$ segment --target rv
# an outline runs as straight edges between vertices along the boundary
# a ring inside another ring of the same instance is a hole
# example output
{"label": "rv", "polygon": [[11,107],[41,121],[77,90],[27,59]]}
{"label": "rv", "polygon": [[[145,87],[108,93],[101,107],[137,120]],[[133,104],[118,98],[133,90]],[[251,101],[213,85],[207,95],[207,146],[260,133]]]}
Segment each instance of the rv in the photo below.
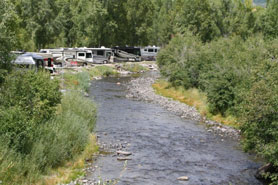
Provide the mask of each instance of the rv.
{"label": "rv", "polygon": [[88,65],[89,63],[93,63],[93,56],[91,51],[77,48],[67,48],[69,49],[65,49],[63,53],[63,56],[65,60],[71,59],[75,59],[82,60],[84,61],[84,65]]}
{"label": "rv", "polygon": [[110,48],[100,47],[102,48],[81,48],[79,49],[83,49],[87,51],[91,51],[93,55],[93,63],[100,64],[105,64],[111,62],[113,62],[113,58],[114,54],[113,55],[113,50]]}
{"label": "rv", "polygon": [[39,55],[32,53],[26,53],[22,55],[20,55],[14,60],[11,62],[17,67],[15,68],[20,68],[25,69],[34,70],[38,71],[40,69],[44,69],[45,67],[43,57],[42,57]]}
{"label": "rv", "polygon": [[40,50],[40,53],[51,54],[55,57],[56,60],[63,61],[68,61],[68,59],[74,60],[75,59],[79,61],[83,61],[83,65],[86,65],[93,62],[92,52],[91,51],[77,48],[62,48],[58,49],[44,49]]}
{"label": "rv", "polygon": [[149,46],[147,47],[141,48],[141,54],[142,60],[151,61],[155,61],[157,56],[158,51],[159,53],[160,47],[153,46]]}
{"label": "rv", "polygon": [[141,60],[141,52],[139,47],[120,47],[116,46],[118,47],[113,47],[116,61],[118,60],[123,61],[133,61],[140,62]]}

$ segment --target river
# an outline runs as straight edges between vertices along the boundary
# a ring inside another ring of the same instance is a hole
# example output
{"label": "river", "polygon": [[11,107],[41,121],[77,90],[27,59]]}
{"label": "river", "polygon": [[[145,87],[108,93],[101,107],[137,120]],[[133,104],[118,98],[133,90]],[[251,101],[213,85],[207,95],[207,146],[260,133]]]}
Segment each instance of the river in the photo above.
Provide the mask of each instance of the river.
{"label": "river", "polygon": [[[131,100],[126,98],[127,89],[126,84],[130,81],[131,77],[122,77],[120,78],[106,78],[93,82],[90,90],[91,96],[98,105],[98,118],[96,126],[96,131],[99,136],[99,141],[107,153],[106,155],[99,156],[93,164],[96,168],[93,172],[89,172],[86,177],[89,181],[104,180],[113,180],[121,185],[165,185],[184,184],[197,185],[202,184],[206,185],[213,184],[261,184],[254,176],[256,169],[261,165],[253,159],[255,158],[241,151],[238,142],[228,138],[224,138],[207,131],[204,125],[190,120],[186,120],[179,117],[157,105],[147,102]],[[126,161],[119,161],[115,154],[117,147],[124,147],[120,150],[131,152],[130,160]],[[188,181],[180,181],[176,179],[182,176],[190,177]]]}

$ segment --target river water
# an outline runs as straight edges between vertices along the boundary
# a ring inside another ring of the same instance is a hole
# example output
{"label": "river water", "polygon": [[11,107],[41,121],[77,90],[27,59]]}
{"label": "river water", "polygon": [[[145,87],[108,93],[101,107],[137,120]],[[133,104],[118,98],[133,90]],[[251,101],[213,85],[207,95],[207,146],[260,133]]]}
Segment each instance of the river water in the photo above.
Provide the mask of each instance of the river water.
{"label": "river water", "polygon": [[[188,120],[182,119],[165,110],[159,106],[151,103],[131,100],[126,98],[126,83],[130,82],[131,77],[123,77],[121,78],[107,78],[97,81],[92,82],[91,91],[91,95],[98,105],[98,118],[96,127],[96,131],[99,136],[99,142],[103,144],[107,151],[111,152],[106,155],[100,156],[93,164],[96,168],[95,172],[88,173],[86,178],[93,181],[97,179],[104,181],[114,179],[119,185],[164,185],[187,184],[197,185],[202,184],[206,185],[213,184],[261,184],[254,176],[256,169],[261,165],[254,161],[253,157],[241,151],[238,143],[228,138],[222,138],[207,131],[204,125]],[[131,160],[125,161],[118,161],[115,153],[116,147],[123,146],[122,150],[132,152]],[[190,177],[188,181],[180,181],[176,179],[182,176]]]}

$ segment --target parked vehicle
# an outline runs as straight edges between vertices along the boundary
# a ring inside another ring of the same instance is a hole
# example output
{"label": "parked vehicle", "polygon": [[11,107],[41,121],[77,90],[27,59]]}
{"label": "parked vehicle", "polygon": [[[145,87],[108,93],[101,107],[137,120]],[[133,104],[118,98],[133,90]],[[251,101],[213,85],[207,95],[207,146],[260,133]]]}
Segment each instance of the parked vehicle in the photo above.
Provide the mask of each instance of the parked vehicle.
{"label": "parked vehicle", "polygon": [[93,56],[91,51],[77,48],[67,48],[69,49],[64,49],[63,55],[65,60],[72,59],[77,59],[81,61],[84,61],[84,65],[88,65],[89,63],[93,63]]}
{"label": "parked vehicle", "polygon": [[19,56],[13,61],[11,62],[18,68],[34,70],[38,71],[40,69],[44,69],[45,67],[44,60],[42,59],[44,58],[39,55],[32,53],[26,53],[24,54]]}
{"label": "parked vehicle", "polygon": [[55,61],[59,64],[61,64],[64,60],[65,62],[70,59],[75,59],[84,63],[84,65],[88,65],[89,63],[93,63],[93,56],[91,51],[82,49],[80,48],[61,48],[57,49],[42,49],[41,48],[40,53],[52,54],[54,58],[54,63]]}
{"label": "parked vehicle", "polygon": [[114,54],[112,49],[110,48],[100,47],[102,48],[81,48],[87,51],[91,51],[93,55],[93,63],[100,64],[104,64],[108,63],[113,62],[113,58]]}
{"label": "parked vehicle", "polygon": [[159,52],[160,48],[161,47],[151,46],[146,46],[148,47],[141,48],[141,54],[142,60],[151,61],[156,61],[157,53]]}
{"label": "parked vehicle", "polygon": [[52,74],[55,70],[54,63],[54,58],[52,54],[48,53],[34,53],[36,54],[43,57],[45,68],[48,69]]}
{"label": "parked vehicle", "polygon": [[78,67],[84,66],[82,67],[87,66],[87,62],[81,59],[76,59],[71,58],[67,59],[67,66]]}
{"label": "parked vehicle", "polygon": [[141,52],[139,47],[120,47],[116,46],[118,47],[113,47],[114,51],[115,59],[116,62],[121,61],[133,61],[140,62],[141,60]]}

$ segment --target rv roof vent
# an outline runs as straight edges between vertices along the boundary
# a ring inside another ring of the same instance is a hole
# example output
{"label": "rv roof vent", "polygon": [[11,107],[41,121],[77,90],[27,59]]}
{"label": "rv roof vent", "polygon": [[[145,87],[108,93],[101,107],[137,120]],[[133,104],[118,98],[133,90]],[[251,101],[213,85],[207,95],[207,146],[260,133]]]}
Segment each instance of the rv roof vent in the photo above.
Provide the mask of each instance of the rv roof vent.
{"label": "rv roof vent", "polygon": [[105,48],[105,46],[101,46],[101,48]]}

